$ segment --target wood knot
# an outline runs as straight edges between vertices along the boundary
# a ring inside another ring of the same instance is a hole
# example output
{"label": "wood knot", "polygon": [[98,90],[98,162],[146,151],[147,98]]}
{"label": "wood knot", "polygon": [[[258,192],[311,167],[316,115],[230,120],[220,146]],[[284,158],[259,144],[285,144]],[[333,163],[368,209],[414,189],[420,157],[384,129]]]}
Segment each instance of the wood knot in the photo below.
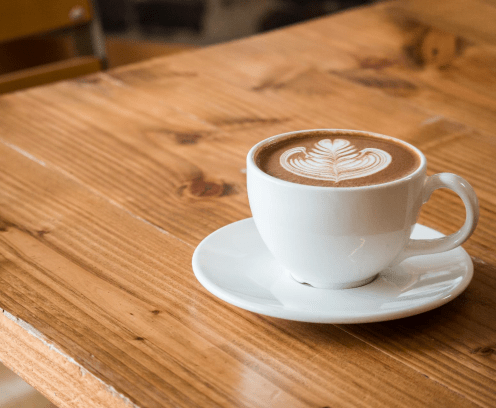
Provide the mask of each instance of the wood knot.
{"label": "wood knot", "polygon": [[12,227],[14,227],[14,224],[6,220],[4,220],[0,219],[0,232],[6,232]]}
{"label": "wood knot", "polygon": [[389,94],[396,96],[409,96],[418,91],[418,87],[413,83],[404,79],[378,72],[371,72],[367,70],[357,69],[351,69],[353,70],[339,71],[333,71],[333,73],[346,79],[367,87],[380,89]]}
{"label": "wood knot", "polygon": [[138,336],[134,338],[136,339],[134,340],[139,341],[144,341],[145,339],[145,338]]}
{"label": "wood knot", "polygon": [[51,231],[44,229],[41,229],[41,230],[36,231],[36,235],[41,238],[42,238]]}
{"label": "wood knot", "polygon": [[205,180],[203,174],[193,179],[189,182],[179,187],[178,192],[179,196],[191,196],[196,198],[219,197],[233,195],[237,193],[236,189],[234,185],[229,183]]}
{"label": "wood knot", "polygon": [[202,135],[198,133],[177,133],[176,131],[175,135],[175,139],[177,143],[183,145],[196,144],[202,137]]}
{"label": "wood knot", "polygon": [[453,61],[457,54],[458,44],[458,40],[455,35],[443,32],[432,28],[425,36],[422,42],[420,51],[422,60],[424,64],[432,65],[441,68],[448,66]]}
{"label": "wood knot", "polygon": [[152,310],[151,313],[155,315],[157,315],[161,312],[158,310]]}
{"label": "wood knot", "polygon": [[191,129],[184,130],[162,129],[152,129],[150,130],[146,130],[143,132],[146,139],[154,144],[169,144],[174,142],[180,145],[195,145],[201,140],[210,135],[210,131]]}
{"label": "wood knot", "polygon": [[404,50],[413,62],[419,66],[432,66],[441,69],[447,68],[462,51],[463,45],[463,39],[454,35],[434,28],[420,27],[415,30],[409,42],[405,45]]}
{"label": "wood knot", "polygon": [[491,356],[491,355],[496,353],[496,345],[490,345],[488,346],[482,346],[471,350],[470,353],[473,354],[480,355],[486,357]]}

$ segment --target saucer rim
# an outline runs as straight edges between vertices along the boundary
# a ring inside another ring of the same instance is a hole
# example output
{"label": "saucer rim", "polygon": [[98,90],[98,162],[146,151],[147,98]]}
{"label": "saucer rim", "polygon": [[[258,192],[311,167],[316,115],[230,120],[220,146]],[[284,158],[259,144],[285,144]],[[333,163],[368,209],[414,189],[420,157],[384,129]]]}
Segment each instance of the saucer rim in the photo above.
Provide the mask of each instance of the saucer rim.
{"label": "saucer rim", "polygon": [[[463,264],[467,267],[464,279],[445,296],[425,304],[397,311],[391,311],[357,312],[351,312],[347,315],[341,316],[331,315],[323,316],[322,311],[312,313],[311,311],[275,307],[248,301],[235,295],[232,291],[224,289],[211,281],[201,269],[198,259],[203,248],[212,236],[219,233],[224,229],[235,228],[240,224],[251,223],[256,230],[252,216],[226,225],[214,231],[202,240],[195,249],[192,259],[192,267],[196,278],[207,291],[218,298],[232,305],[248,311],[266,316],[283,319],[311,323],[336,324],[350,324],[388,321],[412,316],[433,310],[451,301],[460,295],[468,286],[473,278],[474,270],[472,259],[461,245],[451,251],[458,251],[464,257]],[[357,291],[361,287],[346,289],[318,289],[329,291],[338,291],[342,293]],[[427,230],[433,231],[441,237],[446,235],[434,229],[416,222],[415,227],[419,226]],[[427,255],[429,256],[438,256],[444,253]]]}

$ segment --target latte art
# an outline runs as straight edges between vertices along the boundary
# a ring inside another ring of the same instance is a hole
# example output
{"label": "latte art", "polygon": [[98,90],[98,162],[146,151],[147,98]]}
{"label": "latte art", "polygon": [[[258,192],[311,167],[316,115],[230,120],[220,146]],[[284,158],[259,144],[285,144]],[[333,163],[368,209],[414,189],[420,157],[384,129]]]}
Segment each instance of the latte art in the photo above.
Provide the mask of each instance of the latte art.
{"label": "latte art", "polygon": [[306,147],[297,147],[289,149],[282,154],[280,158],[280,165],[286,170],[298,176],[320,180],[327,180],[335,182],[351,179],[366,177],[376,173],[388,167],[392,160],[391,155],[383,150],[375,148],[365,148],[360,151],[347,140],[339,139],[332,140],[328,139],[324,139],[317,142],[308,153]]}
{"label": "latte art", "polygon": [[311,130],[297,132],[292,135],[283,135],[278,139],[271,139],[257,150],[254,156],[256,165],[267,174],[285,181],[300,184],[338,188],[343,187],[359,187],[385,183],[403,178],[417,170],[421,164],[421,159],[418,153],[411,147],[399,140],[384,136],[369,134],[367,132],[331,130]]}

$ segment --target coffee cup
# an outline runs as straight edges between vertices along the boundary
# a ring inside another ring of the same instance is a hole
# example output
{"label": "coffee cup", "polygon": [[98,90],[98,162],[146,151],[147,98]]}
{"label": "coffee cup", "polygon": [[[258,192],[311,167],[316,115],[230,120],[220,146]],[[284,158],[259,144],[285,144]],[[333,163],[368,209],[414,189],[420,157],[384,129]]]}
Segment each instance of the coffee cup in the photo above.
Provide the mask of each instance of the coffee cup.
{"label": "coffee cup", "polygon": [[[262,239],[276,260],[295,280],[318,288],[341,289],[357,287],[369,283],[382,271],[410,257],[439,253],[453,249],[468,239],[475,229],[478,219],[478,202],[475,192],[466,180],[454,174],[442,173],[431,176],[426,175],[426,158],[416,147],[396,138],[365,131],[330,129],[316,129],[285,133],[268,138],[253,146],[247,155],[247,187],[250,206],[255,224]],[[414,240],[410,238],[421,208],[435,190],[441,188],[451,189],[462,199],[466,210],[466,221],[459,231],[442,238]]]}

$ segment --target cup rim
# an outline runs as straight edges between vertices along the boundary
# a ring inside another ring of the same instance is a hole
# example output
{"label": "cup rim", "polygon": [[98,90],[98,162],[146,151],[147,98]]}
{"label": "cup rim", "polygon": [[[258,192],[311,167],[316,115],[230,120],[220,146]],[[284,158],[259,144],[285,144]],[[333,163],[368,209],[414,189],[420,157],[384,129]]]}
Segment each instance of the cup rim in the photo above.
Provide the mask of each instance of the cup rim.
{"label": "cup rim", "polygon": [[[318,129],[307,129],[287,132],[275,135],[259,142],[250,149],[247,155],[247,166],[258,175],[273,182],[284,186],[314,190],[330,191],[328,189],[343,191],[354,191],[386,188],[407,182],[417,177],[426,170],[426,159],[424,154],[416,147],[407,142],[397,138],[373,132],[350,129],[331,129],[322,128]],[[325,132],[330,134],[343,133],[365,136],[370,136],[393,141],[397,143],[402,144],[416,152],[420,158],[420,164],[415,171],[401,178],[384,183],[375,184],[360,186],[336,187],[330,186],[320,186],[301,184],[280,179],[263,172],[256,164],[254,159],[257,151],[265,145],[280,139],[307,132]]]}

